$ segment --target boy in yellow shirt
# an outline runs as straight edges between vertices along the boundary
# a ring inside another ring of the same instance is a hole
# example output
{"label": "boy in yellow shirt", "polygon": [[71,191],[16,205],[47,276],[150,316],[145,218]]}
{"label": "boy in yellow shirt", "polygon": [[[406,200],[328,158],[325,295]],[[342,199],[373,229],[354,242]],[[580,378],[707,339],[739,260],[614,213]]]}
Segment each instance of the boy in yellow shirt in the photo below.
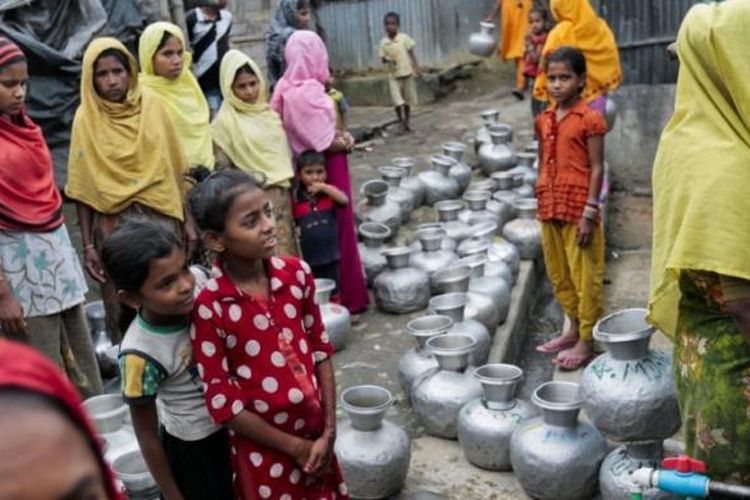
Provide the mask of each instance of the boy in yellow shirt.
{"label": "boy in yellow shirt", "polygon": [[407,34],[399,32],[400,24],[400,16],[394,12],[389,12],[384,17],[384,25],[387,36],[380,41],[379,55],[383,63],[388,64],[390,70],[389,85],[399,123],[403,132],[411,131],[409,124],[411,107],[417,105],[417,94],[415,77],[421,77],[421,71],[414,53],[415,41]]}

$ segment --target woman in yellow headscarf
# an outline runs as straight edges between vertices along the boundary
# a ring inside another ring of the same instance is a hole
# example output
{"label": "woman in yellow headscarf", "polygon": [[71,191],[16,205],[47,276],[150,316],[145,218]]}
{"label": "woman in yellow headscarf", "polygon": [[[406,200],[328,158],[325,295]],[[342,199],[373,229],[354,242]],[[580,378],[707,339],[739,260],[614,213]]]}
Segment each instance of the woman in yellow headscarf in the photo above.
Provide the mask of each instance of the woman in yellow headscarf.
{"label": "woman in yellow headscarf", "polygon": [[157,22],[148,26],[142,34],[139,43],[139,60],[141,71],[140,79],[142,84],[153,91],[161,98],[174,126],[190,167],[203,166],[213,170],[215,162],[211,138],[209,107],[196,78],[190,70],[192,55],[186,49],[185,39],[181,29],[176,25],[165,22]]}
{"label": "woman in yellow headscarf", "polygon": [[217,164],[218,168],[233,167],[252,173],[259,173],[265,178],[266,192],[272,200],[277,221],[277,252],[282,255],[299,255],[292,214],[290,192],[291,182],[294,176],[290,149],[279,115],[268,105],[267,84],[262,72],[254,61],[238,50],[229,50],[222,59],[220,67],[220,82],[222,95],[224,100],[212,124],[213,139],[217,150]]}
{"label": "woman in yellow headscarf", "polygon": [[[587,81],[582,96],[597,111],[604,112],[604,96],[620,86],[622,78],[622,73],[617,45],[614,35],[606,22],[598,16],[588,0],[551,0],[550,7],[557,24],[550,32],[542,52],[543,58],[563,46],[570,46],[580,49],[586,58],[587,66]],[[534,98],[543,101],[549,101],[546,76],[544,72],[540,72],[536,79],[534,90]]]}
{"label": "woman in yellow headscarf", "polygon": [[695,6],[688,13],[678,34],[677,49],[680,62],[674,114],[662,133],[653,171],[654,216],[650,309],[650,321],[674,340],[674,373],[682,413],[686,450],[692,456],[705,461],[712,477],[750,484],[750,300],[750,168],[750,69],[746,63],[747,49],[750,44],[750,2],[738,1]]}
{"label": "woman in yellow headscarf", "polygon": [[516,89],[512,92],[522,100],[526,87],[526,81],[523,72],[523,61],[526,36],[529,30],[529,14],[533,6],[533,0],[498,0],[493,12],[484,20],[491,22],[500,13],[500,33],[501,39],[499,49],[499,56],[506,61],[513,60],[516,64]]}
{"label": "woman in yellow headscarf", "polygon": [[113,38],[97,38],[89,44],[82,61],[81,102],[73,121],[66,188],[66,194],[76,201],[83,242],[85,267],[93,279],[102,284],[102,295],[105,303],[108,330],[114,341],[118,342],[123,331],[119,325],[119,306],[114,288],[104,275],[100,266],[99,253],[103,239],[110,234],[121,217],[130,213],[162,220],[180,232],[183,219],[183,173],[188,165],[168,115],[159,98],[139,85],[136,61],[121,42]]}

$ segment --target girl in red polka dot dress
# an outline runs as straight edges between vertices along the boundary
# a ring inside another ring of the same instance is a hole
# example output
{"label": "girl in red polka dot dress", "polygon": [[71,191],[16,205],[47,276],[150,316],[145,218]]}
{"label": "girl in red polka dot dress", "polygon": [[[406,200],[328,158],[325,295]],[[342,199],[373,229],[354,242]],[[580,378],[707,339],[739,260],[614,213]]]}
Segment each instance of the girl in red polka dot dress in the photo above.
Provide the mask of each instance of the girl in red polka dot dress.
{"label": "girl in red polka dot dress", "polygon": [[258,183],[237,169],[215,172],[193,190],[189,206],[207,247],[219,255],[211,278],[196,300],[191,335],[198,371],[203,380],[208,409],[213,419],[229,428],[235,489],[239,498],[292,500],[347,499],[348,495],[333,449],[335,437],[335,384],[331,359],[333,350],[323,326],[315,296],[314,280],[307,263],[291,257],[275,257],[276,231],[272,205]]}

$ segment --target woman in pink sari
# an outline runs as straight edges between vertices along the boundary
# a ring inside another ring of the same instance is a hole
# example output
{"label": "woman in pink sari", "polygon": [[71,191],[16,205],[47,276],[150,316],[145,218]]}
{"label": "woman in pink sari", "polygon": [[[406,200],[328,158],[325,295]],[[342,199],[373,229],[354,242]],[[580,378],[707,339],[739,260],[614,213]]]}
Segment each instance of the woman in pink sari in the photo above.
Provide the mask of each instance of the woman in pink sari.
{"label": "woman in pink sari", "polygon": [[[318,35],[311,31],[298,30],[288,39],[285,50],[286,68],[284,75],[277,83],[271,103],[272,108],[280,115],[295,157],[307,150],[325,152],[328,182],[344,192],[351,201],[352,197],[347,155],[355,142],[348,132],[337,132],[334,104],[326,92],[325,84],[330,78],[328,55],[325,45]],[[338,208],[336,212],[340,253],[340,292],[342,304],[353,313],[361,312],[366,308],[369,300],[357,244],[353,211],[351,203]]]}

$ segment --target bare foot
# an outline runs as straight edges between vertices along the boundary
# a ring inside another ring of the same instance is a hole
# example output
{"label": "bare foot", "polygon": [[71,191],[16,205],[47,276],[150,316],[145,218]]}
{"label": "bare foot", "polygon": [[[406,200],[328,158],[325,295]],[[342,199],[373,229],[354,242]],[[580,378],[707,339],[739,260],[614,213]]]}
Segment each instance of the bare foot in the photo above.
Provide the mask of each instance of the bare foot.
{"label": "bare foot", "polygon": [[563,369],[566,370],[576,370],[587,364],[595,355],[591,342],[579,339],[573,347],[559,353],[552,363]]}
{"label": "bare foot", "polygon": [[577,332],[573,335],[566,333],[562,334],[541,345],[537,346],[536,351],[546,354],[554,354],[574,346],[578,340],[578,335]]}

